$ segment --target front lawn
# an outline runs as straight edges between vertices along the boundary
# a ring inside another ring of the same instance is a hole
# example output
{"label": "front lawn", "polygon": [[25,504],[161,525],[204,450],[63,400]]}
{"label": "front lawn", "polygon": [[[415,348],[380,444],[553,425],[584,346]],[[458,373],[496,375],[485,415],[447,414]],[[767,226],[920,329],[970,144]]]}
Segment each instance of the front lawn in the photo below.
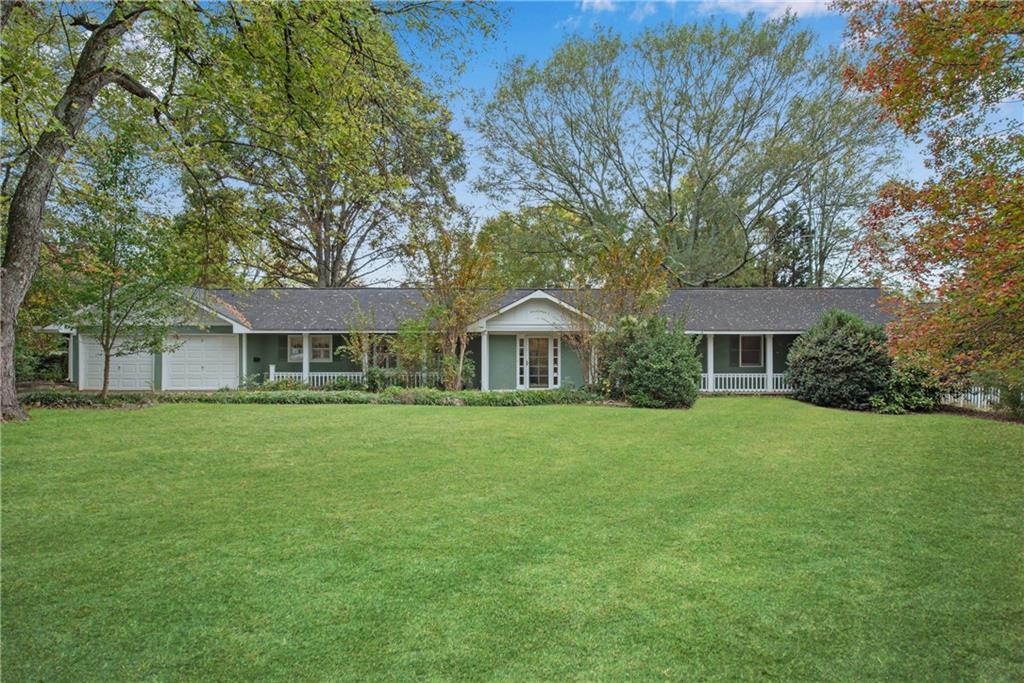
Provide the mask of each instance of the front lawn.
{"label": "front lawn", "polygon": [[2,631],[4,680],[227,679],[671,679],[1023,679],[1024,660],[1024,426],[950,415],[891,417],[820,409],[782,398],[704,398],[690,411],[649,411],[588,406],[469,408],[398,406],[163,405],[139,410],[34,410],[32,422],[3,426],[2,495]]}

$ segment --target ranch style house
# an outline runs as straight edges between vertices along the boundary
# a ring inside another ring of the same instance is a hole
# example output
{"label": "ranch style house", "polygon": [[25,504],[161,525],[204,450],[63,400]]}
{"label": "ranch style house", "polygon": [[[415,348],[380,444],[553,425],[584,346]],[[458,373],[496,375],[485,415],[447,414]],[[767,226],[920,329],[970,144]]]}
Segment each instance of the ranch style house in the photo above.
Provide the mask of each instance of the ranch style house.
{"label": "ranch style house", "polygon": [[[403,288],[329,289],[269,288],[245,291],[191,289],[186,295],[196,311],[193,318],[173,329],[167,352],[116,356],[111,359],[110,388],[116,390],[182,390],[203,391],[237,387],[246,382],[290,378],[315,387],[343,379],[361,383],[367,367],[376,366],[397,374],[396,358],[383,347],[358,363],[339,350],[358,319],[362,330],[383,336],[395,334],[401,321],[422,315],[423,299],[418,290]],[[729,393],[787,393],[785,374],[790,344],[826,311],[841,308],[879,325],[889,318],[879,306],[879,288],[688,288],[671,290],[660,312],[693,335],[701,335],[702,391]],[[577,353],[560,339],[580,319],[571,290],[548,289],[508,291],[496,301],[492,312],[472,324],[468,354],[476,368],[472,386],[482,390],[546,389],[584,384]],[[67,334],[69,346],[69,379],[84,391],[101,388],[103,368],[102,350],[88,328],[49,327],[50,331]],[[404,378],[408,384],[429,385],[438,381],[430,372],[412,372]]]}

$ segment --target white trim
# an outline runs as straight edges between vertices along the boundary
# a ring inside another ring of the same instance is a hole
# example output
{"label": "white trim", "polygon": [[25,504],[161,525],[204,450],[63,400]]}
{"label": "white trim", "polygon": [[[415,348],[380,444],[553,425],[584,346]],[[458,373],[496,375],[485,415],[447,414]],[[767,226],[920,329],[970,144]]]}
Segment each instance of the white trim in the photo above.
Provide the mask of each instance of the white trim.
{"label": "white trim", "polygon": [[[764,367],[764,335],[735,335],[739,337],[738,346],[738,355],[739,367]],[[743,358],[743,338],[755,338],[759,340],[759,362],[755,363],[744,363]]]}
{"label": "white trim", "polygon": [[248,376],[248,361],[247,338],[248,334],[242,332],[241,336],[242,342],[242,376],[240,379],[240,384],[245,382]]}
{"label": "white trim", "polygon": [[481,369],[480,373],[481,379],[481,391],[490,391],[489,362],[490,358],[489,347],[489,334],[485,329],[481,336]]}
{"label": "white trim", "polygon": [[[311,347],[310,348],[311,352],[310,359],[310,363],[329,363],[333,361],[333,355],[334,351],[333,342],[333,334],[312,334],[309,335]],[[312,357],[312,340],[316,337],[327,337],[328,341],[328,357],[325,359],[317,359]]]}
{"label": "white trim", "polygon": [[764,360],[765,372],[769,385],[768,390],[774,390],[774,381],[773,334],[767,334],[764,338]]}
{"label": "white trim", "polygon": [[85,371],[83,353],[83,337],[81,334],[77,334],[77,350],[78,372],[77,384],[79,390],[84,390],[85,378]]}
{"label": "white trim", "polygon": [[302,382],[308,385],[310,369],[310,336],[307,332],[302,335]]}
{"label": "white trim", "polygon": [[543,291],[538,289],[508,304],[470,325],[468,330],[472,332],[482,332],[486,327],[486,322],[518,306],[527,301],[540,299],[549,301],[567,310],[576,315],[592,320],[593,318],[567,303]]}
{"label": "white trim", "polygon": [[714,344],[715,334],[706,334],[707,350],[707,373],[706,371],[708,386],[712,392],[714,390],[715,382],[714,353]]}

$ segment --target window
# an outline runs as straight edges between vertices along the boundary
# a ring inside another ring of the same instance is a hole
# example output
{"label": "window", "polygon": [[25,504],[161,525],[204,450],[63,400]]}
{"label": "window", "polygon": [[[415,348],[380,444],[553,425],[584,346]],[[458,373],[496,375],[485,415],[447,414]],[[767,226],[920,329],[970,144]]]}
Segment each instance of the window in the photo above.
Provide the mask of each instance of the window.
{"label": "window", "polygon": [[303,352],[303,340],[302,335],[289,335],[287,339],[287,358],[288,362],[302,362]]}
{"label": "window", "polygon": [[761,336],[740,336],[740,367],[756,367],[763,365],[763,340]]}
{"label": "window", "polygon": [[398,369],[398,358],[397,354],[393,349],[390,339],[382,337],[377,337],[371,343],[371,347],[370,366],[382,369]]}
{"label": "window", "polygon": [[311,362],[330,362],[332,359],[332,340],[331,335],[310,335],[311,355]]}
{"label": "window", "polygon": [[527,364],[526,357],[526,341],[525,337],[518,337],[518,367],[519,371],[518,380],[518,387],[522,388],[526,387],[526,368]]}
{"label": "window", "polygon": [[553,387],[559,387],[559,367],[560,345],[560,338],[556,337],[552,339],[552,375],[551,382]]}

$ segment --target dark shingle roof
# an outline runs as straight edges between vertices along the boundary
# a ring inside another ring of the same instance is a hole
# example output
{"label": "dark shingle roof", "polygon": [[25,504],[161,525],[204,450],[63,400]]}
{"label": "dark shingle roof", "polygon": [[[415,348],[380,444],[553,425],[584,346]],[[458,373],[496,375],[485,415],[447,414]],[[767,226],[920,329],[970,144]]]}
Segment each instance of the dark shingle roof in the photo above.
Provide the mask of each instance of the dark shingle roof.
{"label": "dark shingle roof", "polygon": [[[875,288],[691,288],[672,290],[662,306],[662,313],[675,320],[684,321],[685,329],[706,332],[749,331],[803,331],[813,324],[822,313],[833,308],[846,310],[874,323],[885,323],[889,316],[877,305],[881,292]],[[280,288],[237,292],[223,289],[206,290],[205,304],[219,313],[255,331],[332,331],[349,329],[358,319],[360,312],[372,315],[375,330],[395,331],[401,321],[421,314],[425,302],[419,290],[403,288],[321,289]],[[514,302],[536,290],[516,289],[507,292],[496,301],[495,310]],[[574,298],[572,290],[547,289],[547,293],[571,305]]]}

